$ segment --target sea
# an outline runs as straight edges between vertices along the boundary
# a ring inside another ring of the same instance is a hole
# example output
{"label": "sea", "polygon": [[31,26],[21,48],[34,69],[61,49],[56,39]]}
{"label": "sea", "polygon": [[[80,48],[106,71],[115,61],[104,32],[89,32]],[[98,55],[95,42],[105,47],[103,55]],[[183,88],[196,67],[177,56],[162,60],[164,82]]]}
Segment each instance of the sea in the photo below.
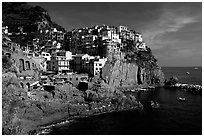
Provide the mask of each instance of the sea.
{"label": "sea", "polygon": [[[202,95],[184,91],[180,89],[176,89],[160,87],[150,92],[146,92],[138,98],[144,105],[147,101],[153,100],[159,103],[159,108],[155,109],[132,110],[128,111],[116,112],[109,113],[83,118],[79,118],[61,123],[50,127],[49,129],[44,130],[44,134],[51,135],[202,135]],[[181,83],[185,83],[202,85],[202,67],[162,67],[166,79],[168,79],[172,76],[176,76]],[[180,97],[185,97],[186,101],[183,102],[178,99]],[[136,93],[132,93],[133,95]]]}

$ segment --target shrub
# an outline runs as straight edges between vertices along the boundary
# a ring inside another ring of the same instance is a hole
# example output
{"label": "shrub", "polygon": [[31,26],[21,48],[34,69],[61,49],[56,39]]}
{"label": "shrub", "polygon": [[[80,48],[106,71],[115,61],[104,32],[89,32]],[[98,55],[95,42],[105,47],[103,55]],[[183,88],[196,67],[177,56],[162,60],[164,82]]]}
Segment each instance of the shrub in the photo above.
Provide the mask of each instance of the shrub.
{"label": "shrub", "polygon": [[2,58],[2,65],[3,69],[7,69],[11,67],[12,65],[13,64],[11,59],[5,55],[3,55]]}

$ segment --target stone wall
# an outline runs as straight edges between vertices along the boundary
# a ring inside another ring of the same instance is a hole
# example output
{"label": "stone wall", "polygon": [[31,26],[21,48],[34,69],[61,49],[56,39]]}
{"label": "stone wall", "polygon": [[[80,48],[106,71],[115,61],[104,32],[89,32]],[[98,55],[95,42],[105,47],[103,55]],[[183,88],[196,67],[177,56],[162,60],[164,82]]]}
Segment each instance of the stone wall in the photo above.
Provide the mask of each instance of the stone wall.
{"label": "stone wall", "polygon": [[6,55],[11,54],[10,55],[9,59],[12,60],[13,66],[15,66],[15,67],[17,71],[17,75],[20,76],[30,76],[36,79],[38,79],[39,72],[44,69],[38,64],[40,63],[38,63],[32,59],[25,56],[23,52],[21,50],[15,51],[8,50],[3,48],[4,55]]}

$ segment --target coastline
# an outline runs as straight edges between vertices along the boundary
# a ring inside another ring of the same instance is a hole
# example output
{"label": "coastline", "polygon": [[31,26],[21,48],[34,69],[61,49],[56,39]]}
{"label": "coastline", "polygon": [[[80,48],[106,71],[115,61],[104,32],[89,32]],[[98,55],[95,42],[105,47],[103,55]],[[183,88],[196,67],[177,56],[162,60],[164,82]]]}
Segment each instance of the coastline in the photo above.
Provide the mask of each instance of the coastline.
{"label": "coastline", "polygon": [[74,120],[80,118],[84,118],[97,116],[105,114],[117,113],[118,112],[133,111],[137,110],[139,111],[143,109],[141,108],[134,107],[130,109],[129,109],[113,110],[105,112],[95,113],[96,114],[84,115],[78,116],[64,117],[63,119],[56,121],[53,122],[48,124],[38,126],[38,128],[36,129],[33,130],[35,131],[30,131],[33,133],[30,135],[45,135],[47,134],[43,132],[53,127],[55,127],[59,125],[64,125],[62,124],[70,123]]}
{"label": "coastline", "polygon": [[[107,109],[103,111],[99,112],[95,112],[91,110],[90,113],[88,113],[84,115],[77,115],[68,117],[66,116],[61,119],[47,124],[39,125],[37,129],[36,129],[34,134],[43,135],[41,134],[46,134],[46,129],[47,131],[50,127],[54,127],[58,125],[63,124],[69,123],[69,122],[78,118],[84,118],[94,116],[105,114],[107,114],[117,112],[128,111],[137,110],[141,110],[143,109],[143,105],[141,103],[141,106],[130,106],[126,108],[118,109],[114,108],[110,109]],[[155,86],[155,88],[163,87],[166,88],[176,88],[185,89],[185,92],[188,88],[191,90],[191,87],[195,87],[191,84],[184,84],[178,83],[172,86]],[[199,87],[198,93],[202,93],[199,91],[202,91],[202,86],[194,84],[198,87]],[[147,92],[142,90],[141,90],[143,92]],[[146,85],[145,88],[147,88]],[[131,92],[130,89],[129,92]],[[155,90],[154,88],[153,90]],[[185,88],[184,87],[185,85]]]}
{"label": "coastline", "polygon": [[45,135],[54,134],[59,135],[85,134],[133,134],[143,135],[151,134],[155,135],[166,134],[202,134],[202,70],[201,55],[202,43],[200,32],[202,20],[201,16],[202,3],[187,3],[183,4],[173,3],[126,3],[75,3],[71,4],[66,2],[60,3],[18,2],[2,2],[2,135]]}
{"label": "coastline", "polygon": [[70,114],[61,112],[55,113],[49,116],[50,117],[42,118],[44,119],[39,122],[41,123],[32,129],[28,131],[30,132],[27,134],[33,135],[40,134],[41,131],[51,127],[54,126],[55,126],[61,123],[65,123],[78,118],[84,118],[94,116],[105,114],[117,112],[127,111],[138,110],[142,110],[143,108],[143,106],[140,102],[139,104],[134,106],[132,105],[115,106],[109,106],[103,107],[103,109],[98,108],[89,110],[87,110],[81,114],[80,115],[74,114],[70,116]]}
{"label": "coastline", "polygon": [[[8,113],[10,108],[11,109],[15,110],[17,107],[18,113],[9,114],[14,118],[17,117],[17,120],[14,120],[12,125],[17,125],[12,129],[15,130],[20,129],[20,131],[14,131],[18,134],[35,134],[44,127],[52,125],[53,123],[57,123],[82,117],[86,117],[108,113],[138,109],[140,110],[143,109],[143,105],[139,102],[135,96],[129,96],[124,93],[129,92],[138,93],[139,90],[143,93],[147,92],[150,90],[154,90],[158,87],[161,87],[161,85],[147,85],[143,85],[132,87],[126,87],[120,88],[113,90],[107,90],[110,88],[103,89],[99,89],[96,91],[92,91],[88,90],[85,92],[87,97],[92,96],[91,102],[87,102],[88,100],[84,100],[86,97],[82,93],[84,92],[74,89],[76,88],[71,88],[71,90],[67,92],[67,87],[64,87],[64,91],[66,91],[67,98],[61,99],[59,97],[63,92],[62,88],[60,92],[56,92],[56,97],[51,100],[47,99],[39,98],[39,100],[33,101],[29,98],[27,98],[27,94],[20,95],[26,99],[26,101],[20,100],[18,98],[18,102],[24,104],[24,108],[19,108],[19,105],[13,107],[11,103],[8,109]],[[3,95],[9,99],[8,100],[12,99],[15,103],[16,98],[14,97],[20,93],[17,92],[26,92],[21,90],[17,85],[11,84],[7,87],[11,92],[7,92],[10,94],[5,94]],[[178,88],[180,87],[169,86],[172,88]],[[17,81],[11,82],[12,83],[19,82]],[[70,102],[66,102],[68,98]],[[10,95],[13,98],[8,98]],[[8,91],[5,89],[5,93]]]}
{"label": "coastline", "polygon": [[170,85],[166,85],[163,87],[176,88],[184,90],[183,91],[195,93],[200,93],[201,95],[202,91],[202,86],[195,84],[189,84],[179,83],[175,83],[177,84]]}

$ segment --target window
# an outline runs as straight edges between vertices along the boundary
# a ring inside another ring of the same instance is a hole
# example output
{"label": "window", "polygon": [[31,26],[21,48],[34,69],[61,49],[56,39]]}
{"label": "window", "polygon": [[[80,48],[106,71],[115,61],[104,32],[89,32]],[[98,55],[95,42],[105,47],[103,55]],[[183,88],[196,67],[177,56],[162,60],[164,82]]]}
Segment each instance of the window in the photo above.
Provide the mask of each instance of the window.
{"label": "window", "polygon": [[30,62],[28,61],[26,61],[26,69],[29,70],[30,70]]}
{"label": "window", "polygon": [[76,79],[77,80],[78,80],[77,76]]}
{"label": "window", "polygon": [[102,66],[102,64],[99,64],[99,66]]}
{"label": "window", "polygon": [[10,58],[11,58],[11,54],[10,53],[6,53],[6,55]]}
{"label": "window", "polygon": [[19,67],[20,72],[21,71],[25,70],[24,64],[24,60],[23,59],[19,59],[20,66]]}
{"label": "window", "polygon": [[36,67],[35,66],[33,62],[32,64],[32,68]]}

